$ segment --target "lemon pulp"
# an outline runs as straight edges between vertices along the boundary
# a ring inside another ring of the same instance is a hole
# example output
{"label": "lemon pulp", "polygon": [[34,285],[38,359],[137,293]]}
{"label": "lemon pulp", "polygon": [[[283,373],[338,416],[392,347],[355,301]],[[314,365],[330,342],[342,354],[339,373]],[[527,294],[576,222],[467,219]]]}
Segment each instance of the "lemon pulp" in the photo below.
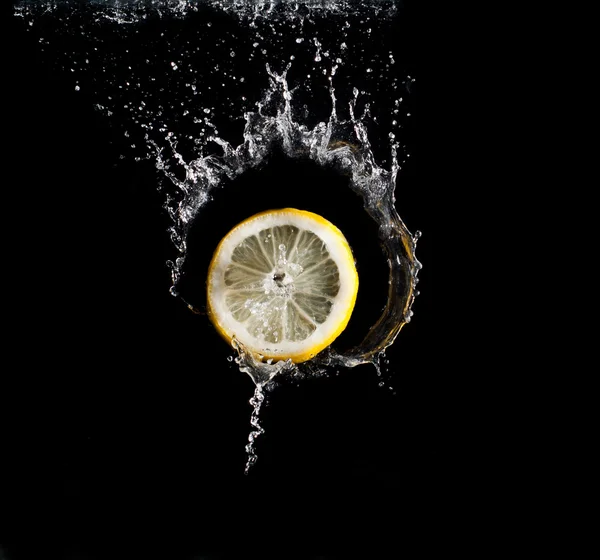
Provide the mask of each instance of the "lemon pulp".
{"label": "lemon pulp", "polygon": [[230,343],[234,338],[255,354],[276,360],[289,359],[297,363],[308,360],[332,343],[346,327],[354,307],[358,288],[358,278],[351,249],[341,231],[325,218],[311,212],[289,208],[259,213],[238,224],[219,243],[209,267],[207,283],[207,300],[209,317],[220,334]]}

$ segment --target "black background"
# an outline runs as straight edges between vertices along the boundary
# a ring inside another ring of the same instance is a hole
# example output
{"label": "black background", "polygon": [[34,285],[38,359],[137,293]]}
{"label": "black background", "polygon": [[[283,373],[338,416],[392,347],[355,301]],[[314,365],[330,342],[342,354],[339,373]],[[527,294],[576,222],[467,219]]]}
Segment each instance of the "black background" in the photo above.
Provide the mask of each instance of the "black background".
{"label": "black background", "polygon": [[[261,416],[266,433],[258,439],[258,462],[248,477],[243,474],[253,384],[225,358],[231,353],[202,316],[195,315],[169,294],[170,278],[166,262],[176,255],[166,232],[170,224],[153,166],[120,159],[113,132],[84,96],[76,95],[67,79],[51,73],[41,61],[35,43],[15,25],[5,168],[6,215],[9,228],[4,275],[11,288],[5,294],[8,309],[16,310],[8,335],[7,388],[1,395],[11,445],[3,458],[11,473],[3,478],[7,519],[2,525],[2,540],[9,558],[193,558],[202,553],[223,553],[241,545],[257,554],[274,548],[282,558],[317,550],[334,552],[361,542],[375,548],[387,543],[399,550],[406,535],[470,506],[474,496],[491,493],[490,429],[481,411],[493,402],[490,385],[479,377],[478,357],[482,355],[480,326],[467,318],[472,284],[478,283],[476,268],[465,240],[473,229],[462,211],[465,154],[457,158],[447,111],[453,95],[438,89],[448,74],[436,57],[428,56],[435,34],[407,3],[408,25],[403,29],[409,70],[417,77],[415,129],[410,140],[412,160],[399,176],[404,188],[397,188],[397,208],[410,230],[424,231],[416,254],[423,264],[413,318],[388,352],[387,377],[395,392],[379,387],[374,368],[363,366],[296,386],[287,384],[271,394]],[[365,284],[379,285],[386,268],[375,258],[360,274]],[[275,161],[266,173],[279,177],[288,163]],[[350,240],[356,251],[371,255],[369,243]],[[315,171],[300,165],[299,175]]]}

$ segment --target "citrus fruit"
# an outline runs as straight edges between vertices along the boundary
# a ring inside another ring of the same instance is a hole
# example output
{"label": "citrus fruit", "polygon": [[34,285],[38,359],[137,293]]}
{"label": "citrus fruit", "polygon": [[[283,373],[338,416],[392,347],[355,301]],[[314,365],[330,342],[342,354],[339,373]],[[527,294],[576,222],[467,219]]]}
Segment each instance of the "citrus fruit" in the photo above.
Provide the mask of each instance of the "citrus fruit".
{"label": "citrus fruit", "polygon": [[266,359],[282,360],[289,359],[296,363],[308,360],[332,343],[346,327],[354,307],[358,288],[358,277],[351,249],[342,232],[328,220],[311,212],[289,208],[265,211],[250,217],[233,228],[219,243],[209,267],[207,283],[207,301],[208,315],[219,333],[230,343],[235,339],[252,352]]}

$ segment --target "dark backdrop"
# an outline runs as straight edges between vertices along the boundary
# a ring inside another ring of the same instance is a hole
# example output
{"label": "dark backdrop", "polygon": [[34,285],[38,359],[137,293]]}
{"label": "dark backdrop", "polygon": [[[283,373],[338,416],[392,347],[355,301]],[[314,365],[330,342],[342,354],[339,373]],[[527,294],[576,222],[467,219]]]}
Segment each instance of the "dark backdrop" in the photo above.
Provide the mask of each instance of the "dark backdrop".
{"label": "dark backdrop", "polygon": [[[413,24],[404,28],[410,63],[417,80],[415,95],[416,123],[410,139],[412,159],[398,178],[397,208],[410,230],[424,231],[416,254],[423,264],[413,319],[387,353],[386,387],[380,389],[374,368],[365,365],[330,377],[283,387],[271,394],[261,416],[266,433],[258,439],[258,462],[248,477],[243,474],[253,384],[225,358],[231,353],[206,321],[169,294],[170,279],[166,261],[174,257],[157,173],[151,164],[120,160],[113,132],[84,96],[75,94],[71,84],[41,63],[37,45],[15,24],[12,46],[5,154],[5,214],[9,228],[4,270],[7,306],[11,309],[4,377],[9,383],[1,398],[7,415],[2,429],[11,441],[3,460],[11,469],[2,479],[6,519],[1,534],[8,558],[140,558],[154,555],[175,560],[243,545],[256,554],[277,542],[282,559],[326,541],[331,551],[364,541],[375,547],[389,541],[399,550],[406,535],[462,507],[479,483],[484,494],[490,490],[483,449],[487,437],[474,411],[485,407],[486,395],[473,372],[473,329],[462,314],[471,288],[463,270],[473,265],[460,246],[470,226],[456,221],[464,161],[454,159],[447,124],[448,95],[438,90],[435,60],[426,56],[432,35],[418,16],[410,12]],[[365,284],[379,285],[386,268],[376,259],[360,273]],[[266,173],[285,175],[287,162],[275,161]],[[382,305],[375,289],[372,305]]]}

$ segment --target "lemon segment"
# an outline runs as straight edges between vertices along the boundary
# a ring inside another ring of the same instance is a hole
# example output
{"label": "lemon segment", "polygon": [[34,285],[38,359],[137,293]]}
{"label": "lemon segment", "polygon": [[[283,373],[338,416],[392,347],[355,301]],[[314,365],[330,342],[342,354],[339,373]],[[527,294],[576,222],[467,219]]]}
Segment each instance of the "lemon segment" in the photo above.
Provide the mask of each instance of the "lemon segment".
{"label": "lemon segment", "polygon": [[234,338],[251,351],[266,359],[283,360],[290,359],[297,364],[310,359],[332,343],[346,327],[354,308],[358,289],[358,277],[351,249],[341,231],[325,218],[311,212],[288,208],[256,214],[237,225],[219,243],[209,267],[207,281],[207,305],[209,318],[223,338],[230,343]]}

